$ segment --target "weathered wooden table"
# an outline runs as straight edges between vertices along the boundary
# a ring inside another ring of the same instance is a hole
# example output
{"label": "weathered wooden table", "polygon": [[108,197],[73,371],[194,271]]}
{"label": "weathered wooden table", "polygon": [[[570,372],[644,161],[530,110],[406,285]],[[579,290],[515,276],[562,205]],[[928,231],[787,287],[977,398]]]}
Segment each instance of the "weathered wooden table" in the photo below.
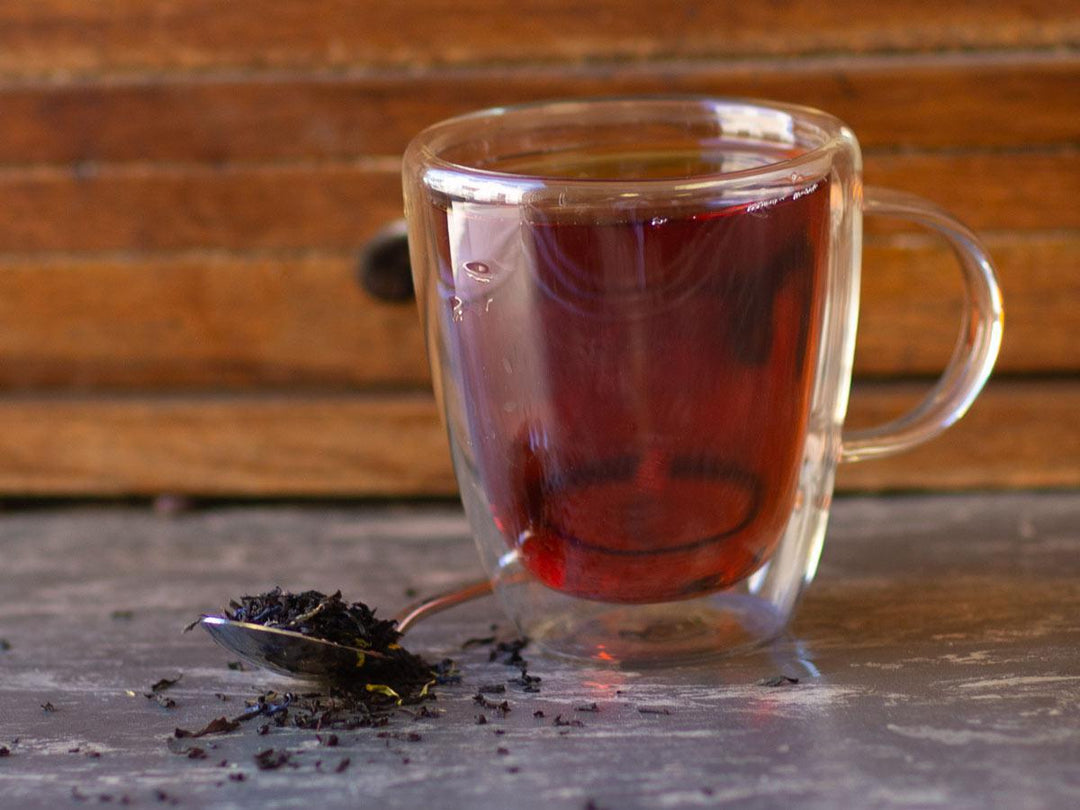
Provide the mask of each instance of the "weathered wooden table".
{"label": "weathered wooden table", "polygon": [[[337,589],[392,611],[407,600],[407,587],[426,593],[479,573],[462,517],[448,508],[237,507],[162,517],[144,509],[111,507],[13,512],[0,515],[0,665],[0,794],[3,809],[111,804],[190,807],[513,808],[759,807],[1068,808],[1080,806],[1080,494],[1020,494],[842,500],[836,506],[822,567],[787,638],[759,653],[706,667],[640,672],[578,668],[525,649],[532,673],[543,677],[539,694],[507,686],[508,714],[487,710],[487,724],[477,725],[476,686],[506,680],[514,671],[489,660],[486,645],[461,649],[466,638],[489,635],[492,621],[508,639],[513,632],[486,601],[434,618],[410,634],[410,648],[458,659],[465,680],[438,690],[439,717],[396,716],[387,728],[342,732],[332,748],[310,731],[274,727],[260,736],[252,725],[201,741],[209,756],[192,760],[166,743],[176,727],[198,728],[216,716],[239,713],[246,698],[291,684],[274,676],[228,668],[230,657],[201,633],[179,633],[186,621],[238,594],[268,587]],[[152,682],[181,675],[169,710],[144,697]],[[292,752],[290,766],[262,772],[252,757],[267,748]],[[779,687],[758,683],[778,674],[799,679]]]}

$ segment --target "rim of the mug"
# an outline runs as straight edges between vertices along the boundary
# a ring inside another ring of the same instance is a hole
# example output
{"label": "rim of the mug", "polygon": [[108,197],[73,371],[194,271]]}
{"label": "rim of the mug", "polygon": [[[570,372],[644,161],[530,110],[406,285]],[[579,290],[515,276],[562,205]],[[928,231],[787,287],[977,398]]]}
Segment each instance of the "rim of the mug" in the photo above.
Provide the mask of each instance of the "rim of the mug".
{"label": "rim of the mug", "polygon": [[[518,186],[538,183],[586,192],[633,185],[656,190],[749,183],[787,176],[794,170],[825,160],[845,142],[855,142],[853,133],[841,120],[827,112],[809,106],[747,97],[700,94],[647,94],[643,95],[617,95],[577,98],[561,98],[485,108],[444,119],[424,129],[413,138],[405,152],[407,165],[414,160],[422,165],[427,173],[433,170],[474,177],[485,182]],[[546,109],[565,113],[577,108],[598,108],[609,105],[667,103],[740,107],[750,107],[789,115],[793,121],[807,123],[818,128],[823,135],[821,142],[796,156],[750,168],[731,171],[708,172],[674,177],[632,178],[575,178],[537,173],[523,173],[479,167],[446,159],[434,146],[438,138],[485,120],[494,120]]]}

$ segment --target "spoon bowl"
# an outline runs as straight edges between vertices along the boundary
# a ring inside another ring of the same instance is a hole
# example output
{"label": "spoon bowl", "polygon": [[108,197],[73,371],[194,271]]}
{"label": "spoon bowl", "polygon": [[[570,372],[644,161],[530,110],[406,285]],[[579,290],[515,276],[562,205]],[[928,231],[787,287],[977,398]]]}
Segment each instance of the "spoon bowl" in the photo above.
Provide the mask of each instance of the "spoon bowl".
{"label": "spoon bowl", "polygon": [[[233,620],[221,615],[204,615],[198,622],[218,644],[254,666],[298,679],[320,681],[333,680],[365,666],[369,659],[374,662],[391,658],[384,653],[339,644],[289,630]],[[420,620],[462,603],[488,595],[492,592],[491,584],[486,578],[422,600],[405,607],[395,618],[397,632],[403,634]]]}

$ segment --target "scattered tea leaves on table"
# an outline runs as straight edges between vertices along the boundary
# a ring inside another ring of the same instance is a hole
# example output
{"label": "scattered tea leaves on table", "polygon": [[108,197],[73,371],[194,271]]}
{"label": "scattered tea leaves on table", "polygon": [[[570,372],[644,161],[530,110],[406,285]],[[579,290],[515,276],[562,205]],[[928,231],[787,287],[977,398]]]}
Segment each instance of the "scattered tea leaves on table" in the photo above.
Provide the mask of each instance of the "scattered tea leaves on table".
{"label": "scattered tea leaves on table", "polygon": [[145,694],[146,698],[153,701],[163,708],[168,709],[174,709],[177,705],[176,700],[166,695],[159,693],[155,694]]}
{"label": "scattered tea leaves on table", "polygon": [[58,710],[49,700],[44,703],[40,704],[41,707],[44,712],[49,713],[57,712]]}
{"label": "scattered tea leaves on table", "polygon": [[557,714],[552,724],[557,727],[584,727],[585,724],[580,720],[576,719],[564,720],[561,714]]}
{"label": "scattered tea leaves on table", "polygon": [[790,685],[795,685],[799,683],[799,679],[797,678],[784,675],[779,675],[765,678],[758,680],[757,685],[769,687],[780,687]]}
{"label": "scattered tea leaves on table", "polygon": [[539,693],[540,689],[539,685],[542,680],[540,676],[529,675],[525,669],[522,669],[521,673],[518,677],[507,680],[509,684],[521,687],[523,692],[530,693]]}
{"label": "scattered tea leaves on table", "polygon": [[574,710],[580,712],[586,712],[597,713],[601,710],[596,702],[591,703],[586,705],[582,705],[574,707]]}
{"label": "scattered tea leaves on table", "polygon": [[180,728],[175,728],[174,735],[177,738],[196,738],[216,734],[230,733],[240,727],[240,722],[222,716],[211,721],[201,729],[195,732]]}
{"label": "scattered tea leaves on table", "polygon": [[259,770],[275,770],[287,765],[296,767],[296,765],[292,760],[292,756],[291,752],[284,750],[276,750],[272,748],[261,751],[253,757]]}
{"label": "scattered tea leaves on table", "polygon": [[7,757],[11,756],[11,751],[9,747],[0,744],[0,758]]}
{"label": "scattered tea leaves on table", "polygon": [[7,639],[1,638],[0,637],[0,651],[7,651],[13,648],[11,644]]}
{"label": "scattered tea leaves on table", "polygon": [[497,642],[493,648],[489,653],[489,662],[497,662],[509,665],[523,666],[527,663],[520,653],[528,645],[529,640],[523,637],[514,640]]}
{"label": "scattered tea leaves on table", "polygon": [[505,700],[497,703],[486,698],[482,693],[478,692],[473,698],[473,702],[486,709],[498,711],[500,714],[505,715],[511,711],[511,707],[508,701]]}
{"label": "scattered tea leaves on table", "polygon": [[161,678],[150,687],[152,693],[158,693],[170,688],[182,679],[182,673],[175,678],[171,679],[167,678]]}
{"label": "scattered tea leaves on table", "polygon": [[641,714],[664,715],[671,715],[672,711],[668,708],[664,707],[649,707],[640,707],[636,710]]}
{"label": "scattered tea leaves on table", "polygon": [[115,610],[110,613],[110,618],[114,620],[125,621],[134,619],[135,611],[128,609],[122,609],[120,610]]}

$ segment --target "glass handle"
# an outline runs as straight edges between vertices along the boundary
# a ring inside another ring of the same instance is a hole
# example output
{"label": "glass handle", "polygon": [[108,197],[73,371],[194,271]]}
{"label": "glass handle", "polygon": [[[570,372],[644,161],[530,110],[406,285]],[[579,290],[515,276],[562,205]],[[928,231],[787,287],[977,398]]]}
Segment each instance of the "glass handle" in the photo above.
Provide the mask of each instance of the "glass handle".
{"label": "glass handle", "polygon": [[1001,341],[1003,318],[1001,295],[990,258],[973,232],[932,203],[912,194],[892,190],[867,187],[864,196],[863,212],[908,220],[938,232],[948,240],[961,267],[964,282],[965,302],[958,341],[943,374],[921,403],[903,416],[873,428],[844,431],[842,435],[840,461],[853,461],[890,455],[933,438],[962,417],[984,385],[995,362]]}

